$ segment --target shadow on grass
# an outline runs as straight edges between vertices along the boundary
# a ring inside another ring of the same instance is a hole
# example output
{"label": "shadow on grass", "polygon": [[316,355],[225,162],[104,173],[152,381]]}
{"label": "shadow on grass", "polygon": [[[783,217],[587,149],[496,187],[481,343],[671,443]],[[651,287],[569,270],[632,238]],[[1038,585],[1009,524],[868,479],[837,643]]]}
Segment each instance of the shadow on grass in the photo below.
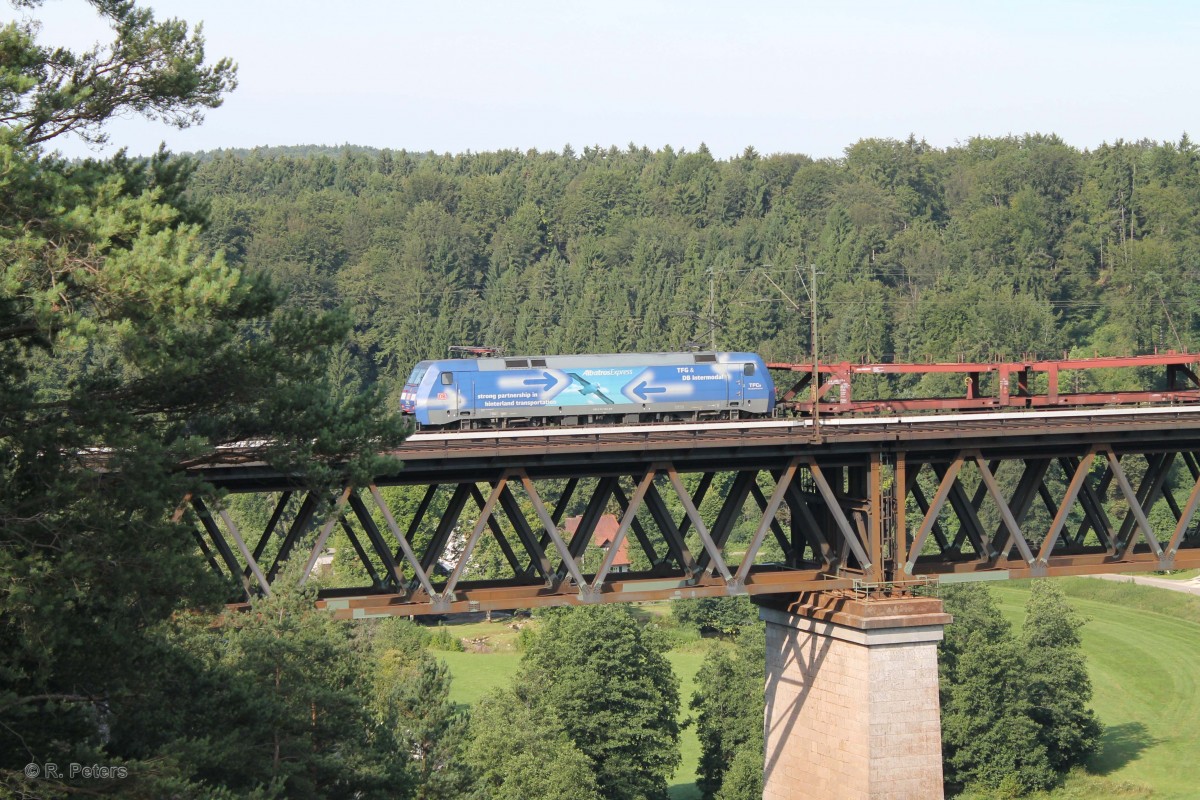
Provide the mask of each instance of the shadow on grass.
{"label": "shadow on grass", "polygon": [[1147,727],[1141,722],[1129,722],[1123,724],[1106,727],[1102,736],[1098,752],[1087,761],[1088,770],[1094,775],[1108,775],[1140,757],[1142,751],[1161,742],[1151,735]]}
{"label": "shadow on grass", "polygon": [[685,784],[676,784],[669,787],[668,794],[670,800],[699,800],[703,796],[694,783],[687,783]]}

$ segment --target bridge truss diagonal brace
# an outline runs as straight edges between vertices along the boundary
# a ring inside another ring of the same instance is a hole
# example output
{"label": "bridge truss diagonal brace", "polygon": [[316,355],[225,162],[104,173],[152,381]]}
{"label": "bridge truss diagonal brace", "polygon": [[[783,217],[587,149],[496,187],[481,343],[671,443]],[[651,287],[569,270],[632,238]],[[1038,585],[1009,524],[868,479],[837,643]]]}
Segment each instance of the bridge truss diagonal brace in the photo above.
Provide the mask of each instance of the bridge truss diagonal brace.
{"label": "bridge truss diagonal brace", "polygon": [[[1164,496],[1164,488],[1171,468],[1176,457],[1176,453],[1158,453],[1147,458],[1147,469],[1139,486],[1137,492],[1139,503],[1144,512],[1149,512],[1157,501]],[[1129,542],[1137,521],[1133,514],[1127,514],[1122,524],[1119,535],[1119,542]]]}
{"label": "bridge truss diagonal brace", "polygon": [[[1143,508],[1141,500],[1132,487],[1124,470],[1120,465],[1119,461],[1112,449],[1105,449],[1105,454],[1111,471],[1147,544],[1156,557],[1162,559],[1163,551]],[[1131,531],[1129,536],[1120,545],[1119,555],[1122,560],[1131,548],[1136,538]],[[1148,492],[1148,499],[1152,501],[1154,493]]]}
{"label": "bridge truss diagonal brace", "polygon": [[[204,529],[208,534],[218,554],[224,563],[231,577],[241,585],[245,597],[249,598],[252,593],[247,574],[243,571],[218,525],[201,497],[192,496],[190,502]],[[210,562],[215,564],[215,558],[210,558]]]}
{"label": "bridge truss diagonal brace", "polygon": [[[795,558],[792,545],[775,516],[770,517],[770,529],[775,536],[783,554],[786,562],[790,564],[795,563]],[[768,507],[768,502],[756,482],[750,485],[751,495],[761,511],[765,512]],[[783,473],[776,471],[772,471],[772,477],[778,482],[782,477]]]}
{"label": "bridge truss diagonal brace", "polygon": [[270,597],[271,593],[269,584],[256,559],[247,546],[240,532],[224,507],[219,507],[218,512],[220,519],[235,542],[246,561],[248,567],[255,578],[263,595]]}
{"label": "bridge truss diagonal brace", "polygon": [[577,562],[559,533],[555,522],[546,508],[536,488],[526,472],[519,470],[513,473],[513,477],[519,478],[542,524],[546,534],[554,545],[571,579],[581,592],[586,590],[587,583],[582,574]]}
{"label": "bridge truss diagonal brace", "polygon": [[[1051,459],[1046,458],[1024,459],[1024,467],[1008,505],[1018,530],[1023,530],[1023,526],[1036,500],[1040,497],[1052,518],[1058,514],[1058,508],[1045,485],[1045,477],[1051,465]],[[993,545],[1006,559],[1010,557],[1012,541],[1009,537],[1009,528],[1006,522],[1002,520],[992,538]],[[995,468],[989,467],[994,478]]]}
{"label": "bridge truss diagonal brace", "polygon": [[378,589],[388,585],[388,581],[381,579],[369,557],[349,522],[343,514],[339,520],[343,532],[348,539],[352,548],[363,567],[367,570],[372,586]]}
{"label": "bridge truss diagonal brace", "polygon": [[[800,459],[792,459],[779,479],[770,499],[763,510],[763,516],[733,579],[729,586],[738,589],[744,589],[745,583],[761,545],[775,518],[800,463]],[[815,462],[810,466],[816,469]],[[836,513],[841,514],[840,507]]]}
{"label": "bridge truss diagonal brace", "polygon": [[[254,562],[259,562],[265,549],[281,518],[293,494],[291,490],[281,492],[271,516],[252,553]],[[244,571],[244,575],[248,577],[251,573],[251,568],[248,564]]]}
{"label": "bridge truss diagonal brace", "polygon": [[[519,577],[523,569],[515,551],[505,535],[498,519],[498,515],[490,508],[487,517],[487,524],[503,555],[513,572],[514,577]],[[471,485],[471,493],[481,513],[485,510],[486,502],[476,485]],[[501,489],[499,498],[501,511],[504,507],[503,499],[508,490],[508,486],[506,485]]]}
{"label": "bridge truss diagonal brace", "polygon": [[[992,550],[991,541],[985,535],[977,512],[977,508],[967,496],[957,476],[950,486],[949,501],[960,522],[959,530],[951,548],[960,552],[964,540],[969,540],[971,545],[980,561],[993,561],[997,554]],[[940,464],[932,464],[935,474],[940,476],[942,468]],[[966,454],[960,454],[960,460]]]}
{"label": "bridge truss diagonal brace", "polygon": [[1086,479],[1097,452],[1093,447],[1078,463],[1068,485],[1066,492],[1059,506],[1058,511],[1042,543],[1037,559],[1036,565],[1043,570],[1048,567],[1050,556],[1061,535],[1072,506],[1080,494],[1086,483]]}
{"label": "bridge truss diagonal brace", "polygon": [[311,524],[320,502],[316,491],[307,492],[295,517],[284,536],[283,540],[271,566],[267,573],[268,580],[273,581],[284,563],[288,560],[295,545],[305,534]]}
{"label": "bridge truss diagonal brace", "polygon": [[[1118,535],[1107,515],[1102,498],[1107,494],[1108,487],[1113,478],[1113,474],[1106,464],[1099,481],[1095,487],[1085,479],[1078,500],[1085,515],[1073,539],[1076,542],[1083,542],[1089,530],[1095,529],[1097,536],[1105,545],[1111,555],[1116,556]],[[1064,474],[1074,474],[1072,470],[1077,469],[1080,461],[1091,459],[1100,451],[1096,450],[1082,459],[1070,456],[1058,460],[1064,470]]]}
{"label": "bridge truss diagonal brace", "polygon": [[836,572],[840,567],[839,557],[824,535],[812,512],[804,495],[794,482],[788,487],[788,496],[792,513],[799,516],[802,526],[802,532],[809,547],[813,552],[815,558],[820,558],[823,567],[830,572]]}
{"label": "bridge truss diagonal brace", "polygon": [[991,467],[986,463],[979,451],[971,453],[978,468],[982,483],[998,508],[1003,524],[1007,530],[1008,536],[1003,547],[998,550],[997,557],[1008,558],[1014,543],[1026,563],[1032,565],[1035,559],[1008,502],[1002,494]]}
{"label": "bridge truss diagonal brace", "polygon": [[[403,580],[390,547],[384,539],[358,492],[351,492],[349,499],[350,507],[367,537],[372,548],[382,564],[386,575],[386,581],[397,590],[402,586]],[[342,520],[343,528],[360,559],[370,572],[375,573],[365,551],[354,534],[348,520],[343,516]]]}
{"label": "bridge truss diagonal brace", "polygon": [[544,542],[540,544],[522,512],[510,486],[505,486],[499,498],[500,507],[512,526],[518,539],[531,559],[516,574],[519,578],[530,578],[538,574],[548,588],[553,585],[552,568],[545,552],[545,547],[549,540],[543,533]]}
{"label": "bridge truss diagonal brace", "polygon": [[[669,465],[666,470],[671,483],[685,510],[686,518],[697,533],[709,558],[709,562],[720,574],[724,580],[728,583],[732,580],[732,576],[719,549],[716,545],[707,527],[704,523],[695,504],[687,491],[674,467]],[[707,482],[702,488],[707,489]]]}
{"label": "bridge truss diagonal brace", "polygon": [[[675,557],[676,553],[671,538],[674,523],[657,493],[652,482],[641,500],[662,532],[668,547],[668,557]],[[635,514],[630,523],[630,528],[652,565],[660,564],[660,559],[641,522]],[[612,483],[612,496],[616,501],[624,514],[630,506],[631,500],[626,497],[618,479],[613,478]],[[573,546],[573,552],[580,554],[584,551],[594,532],[592,527],[586,540],[579,542],[580,547]]]}
{"label": "bridge truss diagonal brace", "polygon": [[440,595],[437,599],[437,605],[451,603],[455,599],[454,591],[478,541],[484,529],[488,526],[493,510],[508,482],[507,476],[502,476],[494,485],[482,508],[478,519]]}
{"label": "bridge truss diagonal brace", "polygon": [[1197,478],[1195,483],[1183,508],[1179,513],[1177,524],[1173,535],[1169,542],[1161,565],[1163,569],[1169,569],[1173,567],[1173,563],[1187,530],[1200,506],[1200,478]]}
{"label": "bridge truss diagonal brace", "polygon": [[[665,541],[667,552],[661,558],[656,555],[652,545],[648,540],[642,543],[643,548],[651,558],[651,564],[656,568],[672,559],[679,568],[690,575],[696,574],[697,564],[679,530],[679,526],[652,481],[646,493],[645,502]],[[638,535],[638,526],[631,525],[634,534]],[[686,513],[683,519],[687,520]]]}
{"label": "bridge truss diagonal brace", "polygon": [[[948,498],[964,460],[961,455],[953,460],[947,468],[939,483],[938,487],[909,549],[909,557],[904,566],[905,572],[910,575],[914,574],[917,559],[921,553],[928,535],[937,523],[938,517]],[[909,477],[915,491],[916,485],[916,473]]]}
{"label": "bridge truss diagonal brace", "polygon": [[[931,506],[919,484],[917,478],[925,465],[916,463],[916,469],[909,471],[909,477],[905,497],[910,493],[916,502],[925,519],[930,512]],[[946,553],[952,549],[948,540],[937,517],[940,512],[940,506],[934,516],[930,531],[934,536],[942,553]],[[922,548],[924,540],[922,538]]]}
{"label": "bridge truss diagonal brace", "polygon": [[[202,554],[214,572],[219,575],[222,571],[203,536],[193,524],[186,525],[192,534]],[[188,506],[192,503],[193,497],[192,493],[187,493],[170,518],[173,523],[183,523],[183,519],[187,511]]]}
{"label": "bridge truss diagonal brace", "polygon": [[[432,599],[437,596],[426,571],[422,567],[408,539],[400,530],[389,508],[380,493],[377,486],[372,483],[369,490],[376,505],[379,509],[387,526],[397,540],[405,560],[413,571],[416,580],[426,595]],[[411,594],[411,591],[405,593]]]}
{"label": "bridge truss diagonal brace", "polygon": [[640,481],[621,518],[618,529],[609,545],[604,559],[596,573],[591,584],[586,593],[590,594],[593,598],[599,595],[609,572],[617,556],[619,547],[624,540],[634,519],[642,504],[658,470],[663,465],[653,464],[647,471]]}
{"label": "bridge truss diagonal brace", "polygon": [[808,468],[815,484],[825,502],[827,510],[843,535],[843,543],[852,551],[862,570],[869,571],[872,565],[862,542],[841,507],[838,499],[815,459],[809,458],[802,461]]}
{"label": "bridge truss diagonal brace", "polygon": [[324,523],[310,552],[303,572],[299,580],[299,585],[304,586],[311,574],[319,557],[325,546],[329,536],[343,514],[344,509],[353,490],[352,486],[347,485],[343,490],[336,501],[333,508]]}

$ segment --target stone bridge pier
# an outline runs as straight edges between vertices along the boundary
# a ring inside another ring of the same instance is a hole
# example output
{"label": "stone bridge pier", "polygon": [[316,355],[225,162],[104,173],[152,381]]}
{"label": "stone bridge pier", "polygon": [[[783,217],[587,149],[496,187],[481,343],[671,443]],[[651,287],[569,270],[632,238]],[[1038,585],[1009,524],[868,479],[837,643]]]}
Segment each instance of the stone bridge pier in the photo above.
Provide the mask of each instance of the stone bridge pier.
{"label": "stone bridge pier", "polygon": [[759,614],[766,623],[766,686],[764,800],[869,800],[924,800],[943,797],[937,655],[936,647],[951,616],[944,613],[940,599],[908,596],[863,599],[835,592],[815,592],[787,599],[762,598]]}

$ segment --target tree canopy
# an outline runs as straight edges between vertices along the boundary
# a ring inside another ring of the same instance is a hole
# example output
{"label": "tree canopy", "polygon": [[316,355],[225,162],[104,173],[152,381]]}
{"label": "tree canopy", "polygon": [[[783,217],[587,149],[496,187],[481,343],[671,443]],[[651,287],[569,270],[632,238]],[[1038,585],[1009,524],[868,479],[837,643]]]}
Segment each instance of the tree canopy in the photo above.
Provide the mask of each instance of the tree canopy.
{"label": "tree canopy", "polygon": [[679,690],[678,681],[663,653],[667,646],[656,638],[652,629],[640,625],[623,605],[586,606],[551,614],[527,648],[517,685],[537,688],[534,703],[540,714],[559,720],[568,738],[587,759],[601,795],[605,800],[633,800],[637,798],[667,798],[667,781],[679,763]]}
{"label": "tree canopy", "polygon": [[[1117,355],[1200,346],[1200,308],[1194,271],[1200,255],[1200,152],[1186,134],[1175,141],[1118,141],[1084,152],[1050,134],[977,137],[949,148],[935,148],[920,140],[864,140],[847,146],[845,158],[815,160],[799,154],[748,154],[721,162],[704,150],[587,147],[580,152],[506,151],[449,155],[355,148],[224,151],[200,154],[193,192],[211,203],[213,221],[205,240],[296,288],[288,302],[311,309],[349,307],[354,318],[352,367],[363,380],[395,385],[420,358],[445,357],[449,344],[488,344],[514,354],[645,351],[679,348],[689,342],[761,353],[770,360],[805,361],[811,348],[807,279],[818,272],[818,339],[824,360],[983,360],[1032,354],[1060,358],[1064,350]],[[878,391],[917,392],[913,377],[894,377]]]}
{"label": "tree canopy", "polygon": [[955,617],[939,647],[939,674],[942,711],[944,776],[947,784],[1003,791],[1012,797],[1053,786],[1061,774],[1081,763],[1098,745],[1100,726],[1088,704],[1092,697],[1077,633],[1081,622],[1067,604],[1063,593],[1049,581],[1034,582],[1022,637],[1018,641],[985,585],[969,584],[943,591],[946,610]]}

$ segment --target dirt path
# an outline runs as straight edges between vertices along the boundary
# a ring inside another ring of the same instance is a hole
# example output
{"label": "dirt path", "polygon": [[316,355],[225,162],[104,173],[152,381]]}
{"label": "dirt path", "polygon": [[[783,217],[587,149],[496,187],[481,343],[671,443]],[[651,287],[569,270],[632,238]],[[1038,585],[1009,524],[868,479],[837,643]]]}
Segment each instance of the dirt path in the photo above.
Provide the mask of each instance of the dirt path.
{"label": "dirt path", "polygon": [[1136,575],[1101,574],[1090,576],[1094,578],[1118,582],[1131,583],[1185,593],[1200,596],[1200,579],[1176,580],[1148,576]]}

